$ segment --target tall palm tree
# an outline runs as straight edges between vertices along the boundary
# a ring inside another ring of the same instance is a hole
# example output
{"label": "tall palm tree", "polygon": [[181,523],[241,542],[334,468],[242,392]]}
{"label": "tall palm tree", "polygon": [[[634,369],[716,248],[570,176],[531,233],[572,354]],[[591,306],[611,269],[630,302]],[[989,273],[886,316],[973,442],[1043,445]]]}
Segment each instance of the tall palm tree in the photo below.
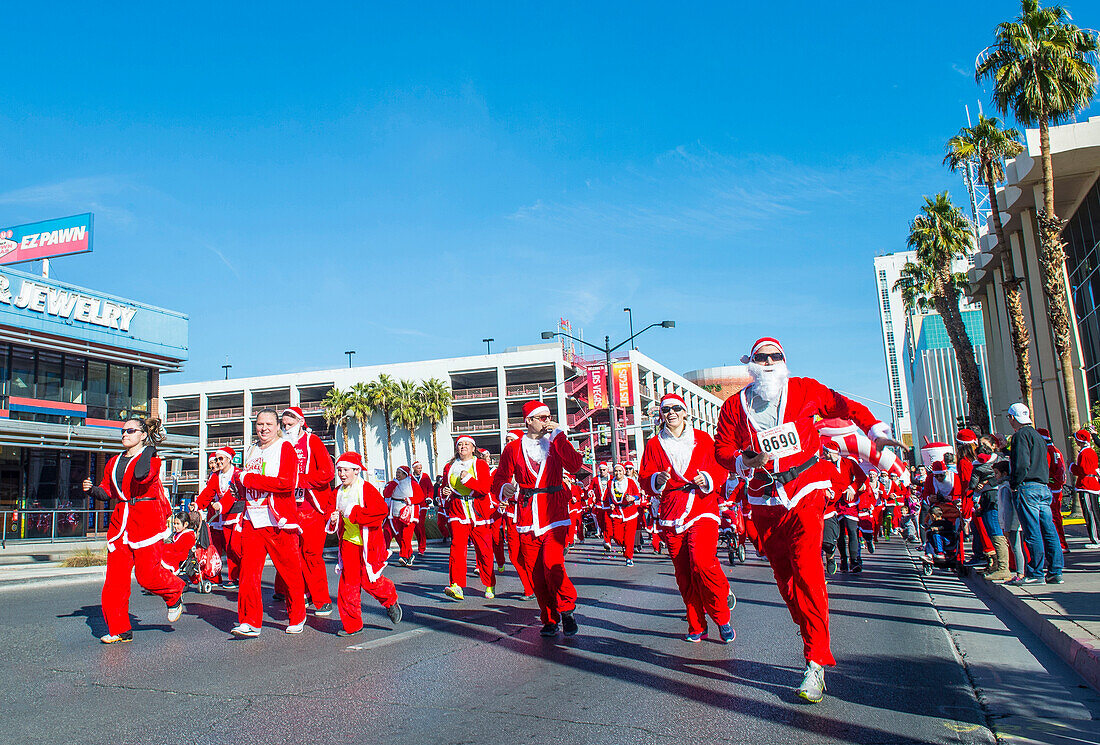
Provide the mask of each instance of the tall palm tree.
{"label": "tall palm tree", "polygon": [[416,432],[424,418],[422,401],[419,392],[419,388],[414,382],[407,380],[402,380],[397,383],[396,405],[393,414],[395,421],[409,433],[413,461],[417,461],[416,440]]}
{"label": "tall palm tree", "polygon": [[347,424],[352,415],[349,409],[351,398],[350,393],[334,387],[327,392],[322,400],[323,416],[327,424],[340,428],[343,444],[343,453],[350,451]]}
{"label": "tall palm tree", "polygon": [[1041,250],[1039,259],[1052,337],[1059,359],[1059,370],[1066,402],[1068,431],[1076,431],[1081,426],[1074,373],[1065,274],[1064,245],[1060,236],[1063,225],[1054,211],[1054,181],[1049,132],[1050,124],[1064,121],[1090,104],[1096,92],[1097,74],[1094,62],[1098,47],[1096,33],[1073,26],[1069,13],[1059,6],[1041,8],[1036,0],[1022,0],[1022,14],[1015,21],[999,23],[995,31],[995,43],[981,54],[976,69],[976,80],[991,79],[993,83],[992,99],[1002,114],[1012,113],[1022,125],[1039,127],[1044,203],[1038,217]]}
{"label": "tall palm tree", "polygon": [[396,382],[391,376],[383,373],[379,375],[377,380],[365,384],[366,399],[369,403],[372,409],[382,413],[386,427],[387,451],[386,476],[387,480],[392,477],[392,450],[393,414],[397,406],[398,390]]}
{"label": "tall palm tree", "polygon": [[359,428],[359,435],[360,439],[359,450],[363,460],[364,472],[367,472],[368,462],[366,438],[367,434],[367,428],[374,409],[370,399],[370,393],[368,384],[361,381],[354,384],[350,390],[349,410],[356,420]]}
{"label": "tall palm tree", "polygon": [[902,269],[895,285],[902,293],[903,301],[907,308],[932,306],[942,319],[958,363],[960,376],[966,393],[969,422],[984,432],[991,432],[983,388],[973,348],[959,306],[959,300],[966,288],[966,274],[953,271],[953,260],[964,257],[974,244],[970,224],[944,191],[933,198],[927,197],[919,215],[911,222],[908,246],[916,250],[916,262],[909,262]]}
{"label": "tall palm tree", "polygon": [[420,387],[420,393],[424,407],[423,414],[431,426],[432,451],[433,463],[437,465],[439,457],[438,453],[437,426],[449,416],[452,400],[452,393],[446,382],[436,378],[432,378],[423,382]]}
{"label": "tall palm tree", "polygon": [[997,241],[996,253],[1000,256],[1006,309],[1009,320],[1011,341],[1016,361],[1018,379],[1022,400],[1030,409],[1032,405],[1032,382],[1029,358],[1030,335],[1024,319],[1020,288],[1023,280],[1016,275],[1012,253],[1005,236],[1000,212],[996,205],[996,184],[1005,179],[1003,159],[1014,157],[1023,150],[1018,129],[1002,129],[997,118],[980,115],[976,126],[960,128],[959,133],[948,141],[944,161],[955,172],[968,168],[970,163],[977,163],[983,182],[991,198],[992,215]]}

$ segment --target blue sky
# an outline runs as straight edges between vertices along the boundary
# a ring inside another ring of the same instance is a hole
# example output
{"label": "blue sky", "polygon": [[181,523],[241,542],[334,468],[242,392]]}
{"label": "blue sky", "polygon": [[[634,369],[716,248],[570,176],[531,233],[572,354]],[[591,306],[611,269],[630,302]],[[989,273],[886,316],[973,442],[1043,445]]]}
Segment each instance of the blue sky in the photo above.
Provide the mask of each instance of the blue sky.
{"label": "blue sky", "polygon": [[[916,4],[635,4],[453,3],[316,5],[314,16],[291,4],[13,5],[5,20],[30,47],[6,56],[0,86],[0,224],[9,225],[86,211],[96,214],[95,251],[54,261],[54,277],[189,313],[191,360],[175,382],[217,377],[228,354],[235,376],[342,366],[349,348],[361,364],[480,353],[486,335],[496,338],[495,349],[534,342],[563,315],[591,337],[626,337],[625,305],[634,308],[635,326],[672,317],[676,330],[653,330],[638,342],[643,351],[678,371],[734,363],[756,336],[777,335],[786,345],[792,370],[874,400],[887,398],[871,260],[875,254],[899,250],[923,195],[946,189],[965,206],[963,183],[941,166],[943,142],[965,124],[964,106],[989,102],[969,72],[998,21],[1018,14],[1018,2]],[[1100,26],[1100,16],[1071,1],[1081,25]]]}

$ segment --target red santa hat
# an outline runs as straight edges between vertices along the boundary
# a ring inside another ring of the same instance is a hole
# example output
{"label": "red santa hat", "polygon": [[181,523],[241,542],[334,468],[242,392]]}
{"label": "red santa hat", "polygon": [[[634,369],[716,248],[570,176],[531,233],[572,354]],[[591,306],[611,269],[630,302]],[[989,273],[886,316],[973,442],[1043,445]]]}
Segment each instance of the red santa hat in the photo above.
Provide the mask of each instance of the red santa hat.
{"label": "red santa hat", "polygon": [[395,479],[398,475],[403,473],[406,477],[411,476],[411,469],[408,465],[403,465],[396,468]]}
{"label": "red santa hat", "polygon": [[839,444],[835,440],[827,439],[822,441],[822,450],[828,450],[837,454],[841,453]]}
{"label": "red santa hat", "polygon": [[932,473],[935,475],[941,475],[946,474],[947,470],[945,463],[942,461],[935,461],[932,465]]}
{"label": "red santa hat", "polygon": [[423,468],[422,463],[419,460],[415,461],[411,464],[411,467],[415,469],[418,465],[422,468]]}
{"label": "red santa hat", "polygon": [[609,468],[610,468],[610,463],[605,461],[599,463],[598,466],[605,466]]}
{"label": "red santa hat", "polygon": [[1037,431],[1043,439],[1050,443],[1052,439],[1049,430],[1044,428],[1038,428]]}
{"label": "red santa hat", "polygon": [[623,464],[624,468],[631,468],[631,469],[635,467],[633,461],[628,459],[624,460],[622,464]]}
{"label": "red santa hat", "polygon": [[513,429],[508,431],[506,435],[506,443],[516,439],[519,439],[523,437],[524,433],[522,430],[517,429]]}
{"label": "red santa hat", "polygon": [[298,418],[304,424],[306,420],[303,412],[301,408],[297,406],[293,406],[285,409],[281,412],[281,416],[284,416],[288,414]]}
{"label": "red santa hat", "polygon": [[468,443],[476,448],[476,444],[473,438],[467,435],[462,435],[457,438],[455,442],[456,447],[464,442],[468,442]]}
{"label": "red santa hat", "polygon": [[338,468],[342,466],[347,467],[351,467],[360,470],[363,468],[362,461],[360,454],[353,451],[349,451],[339,456],[336,462],[336,467]]}
{"label": "red santa hat", "polygon": [[761,347],[768,345],[773,345],[778,348],[780,353],[785,355],[783,348],[779,341],[772,337],[762,337],[754,342],[748,355],[742,357],[740,361],[744,364],[748,364],[752,359]]}
{"label": "red santa hat", "polygon": [[1092,435],[1087,429],[1081,429],[1074,433],[1074,439],[1079,443],[1085,445],[1092,445]]}
{"label": "red santa hat", "polygon": [[549,407],[544,403],[540,401],[528,401],[523,408],[523,415],[525,420],[533,416],[551,415]]}
{"label": "red santa hat", "polygon": [[221,455],[227,457],[231,461],[233,460],[236,454],[234,449],[228,446],[224,446],[215,451],[214,455]]}
{"label": "red santa hat", "polygon": [[956,442],[963,444],[977,444],[979,440],[976,434],[971,429],[965,428],[959,430],[956,437]]}
{"label": "red santa hat", "polygon": [[661,409],[671,405],[678,405],[682,407],[687,411],[688,409],[687,405],[682,396],[674,393],[670,393],[663,396],[660,400],[659,405]]}

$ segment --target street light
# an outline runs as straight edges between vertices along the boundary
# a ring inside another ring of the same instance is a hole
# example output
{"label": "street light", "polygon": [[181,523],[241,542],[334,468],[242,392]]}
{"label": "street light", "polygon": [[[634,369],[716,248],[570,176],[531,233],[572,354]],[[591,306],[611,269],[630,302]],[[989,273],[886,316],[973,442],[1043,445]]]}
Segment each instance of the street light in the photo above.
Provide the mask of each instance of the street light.
{"label": "street light", "polygon": [[481,342],[486,343],[487,347],[487,354],[491,354],[491,342],[495,341],[495,339],[490,337],[491,338],[483,338]]}
{"label": "street light", "polygon": [[[675,321],[667,320],[657,323],[652,323],[622,342],[612,347],[609,337],[605,335],[605,344],[601,347],[561,331],[547,331],[541,332],[541,339],[552,339],[556,336],[563,336],[583,345],[604,353],[608,376],[611,376],[611,353],[616,350],[632,342],[636,338],[651,328],[659,326],[663,328],[675,328]],[[609,410],[610,436],[612,448],[612,465],[619,464],[616,435],[614,404],[609,400]]]}
{"label": "street light", "polygon": [[228,380],[228,372],[230,368],[231,370],[232,365],[227,363],[221,366],[224,369],[225,373],[225,380]]}
{"label": "street light", "polygon": [[352,358],[355,353],[356,355],[356,350],[350,350],[343,353],[348,356],[348,365],[349,369],[352,368]]}
{"label": "street light", "polygon": [[[634,335],[633,325],[632,318],[632,308],[627,307],[622,310],[628,314],[630,333],[632,338]],[[632,345],[632,349],[636,349],[636,345]]]}

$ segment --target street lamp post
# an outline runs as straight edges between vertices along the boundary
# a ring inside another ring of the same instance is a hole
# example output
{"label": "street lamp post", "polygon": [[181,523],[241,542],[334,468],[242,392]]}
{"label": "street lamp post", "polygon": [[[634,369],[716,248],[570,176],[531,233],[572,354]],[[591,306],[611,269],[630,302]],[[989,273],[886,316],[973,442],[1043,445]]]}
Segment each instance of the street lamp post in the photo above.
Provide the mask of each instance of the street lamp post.
{"label": "street lamp post", "polygon": [[352,358],[355,353],[356,355],[356,350],[350,350],[343,353],[348,356],[348,365],[349,369],[352,368]]}
{"label": "street lamp post", "polygon": [[[627,307],[622,310],[628,314],[630,334],[632,339],[634,336],[632,317],[632,309],[629,307]],[[632,345],[632,349],[636,349],[636,345]]]}
{"label": "street lamp post", "polygon": [[228,373],[230,368],[231,370],[232,365],[227,363],[221,366],[225,372],[225,378],[223,379],[228,380]]}
{"label": "street lamp post", "polygon": [[[605,336],[605,344],[601,347],[563,332],[543,331],[540,338],[551,339],[557,336],[563,336],[596,350],[604,353],[607,372],[609,380],[611,375],[611,353],[632,342],[638,336],[650,329],[659,326],[665,328],[675,328],[675,321],[668,320],[651,324],[641,330],[615,346],[611,346],[609,336]],[[616,465],[619,461],[618,454],[614,403],[609,398],[608,404],[609,408],[610,436],[612,449],[612,466]]]}
{"label": "street lamp post", "polygon": [[495,339],[490,337],[491,338],[483,338],[481,342],[486,343],[487,349],[487,354],[491,356],[491,342],[495,341]]}

